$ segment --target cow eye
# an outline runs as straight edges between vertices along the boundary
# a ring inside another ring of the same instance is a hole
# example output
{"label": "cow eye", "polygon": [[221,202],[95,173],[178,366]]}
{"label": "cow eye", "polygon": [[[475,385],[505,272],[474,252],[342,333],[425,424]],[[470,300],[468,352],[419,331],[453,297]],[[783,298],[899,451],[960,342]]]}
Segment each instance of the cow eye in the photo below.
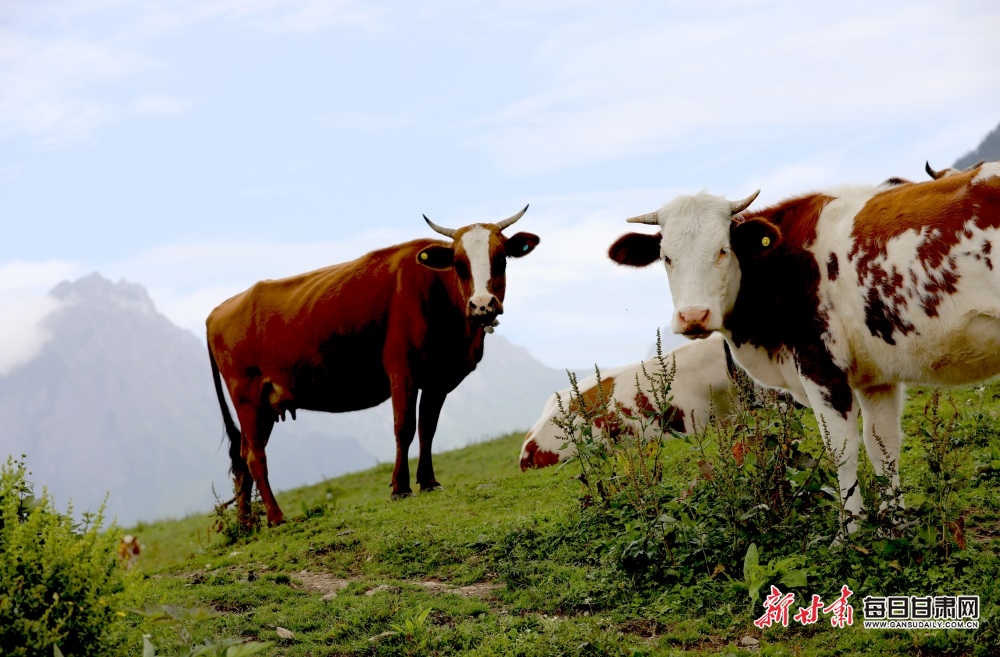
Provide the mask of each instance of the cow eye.
{"label": "cow eye", "polygon": [[671,259],[667,256],[664,255],[663,258],[664,263],[667,265],[671,265],[672,263]]}
{"label": "cow eye", "polygon": [[720,253],[719,255],[723,257],[729,254],[731,250],[727,247],[723,247],[720,249]]}
{"label": "cow eye", "polygon": [[506,263],[506,256],[502,254],[494,258],[492,262],[492,272],[496,275],[502,275],[505,273]]}

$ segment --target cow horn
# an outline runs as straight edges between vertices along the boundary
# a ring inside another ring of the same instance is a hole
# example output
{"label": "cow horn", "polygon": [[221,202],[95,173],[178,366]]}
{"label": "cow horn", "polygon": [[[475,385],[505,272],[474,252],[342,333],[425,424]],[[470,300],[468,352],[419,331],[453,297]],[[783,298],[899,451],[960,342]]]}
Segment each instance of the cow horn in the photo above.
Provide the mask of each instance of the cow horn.
{"label": "cow horn", "polygon": [[743,200],[735,201],[731,202],[731,214],[735,215],[746,209],[756,198],[760,194],[759,188]]}
{"label": "cow horn", "polygon": [[658,212],[649,213],[633,217],[626,219],[626,222],[633,223],[638,223],[655,225],[659,225]]}
{"label": "cow horn", "polygon": [[925,169],[932,179],[939,179],[939,173],[932,169],[929,164],[929,161],[925,161]]}
{"label": "cow horn", "polygon": [[980,160],[975,164],[967,169],[969,171],[977,169],[982,166],[985,162],[985,160]]}
{"label": "cow horn", "polygon": [[424,215],[423,217],[427,224],[436,232],[450,238],[454,238],[456,230],[454,229],[445,228],[436,224]]}
{"label": "cow horn", "polygon": [[520,211],[508,218],[501,221],[496,224],[501,231],[505,229],[510,226],[517,221],[524,215],[528,208],[530,204],[526,204],[526,206]]}

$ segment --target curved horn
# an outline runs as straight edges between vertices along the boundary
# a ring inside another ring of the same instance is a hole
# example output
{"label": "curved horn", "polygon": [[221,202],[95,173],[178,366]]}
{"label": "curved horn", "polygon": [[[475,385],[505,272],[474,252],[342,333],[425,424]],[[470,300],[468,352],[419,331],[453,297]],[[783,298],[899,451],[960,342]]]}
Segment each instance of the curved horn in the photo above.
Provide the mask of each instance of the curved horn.
{"label": "curved horn", "polygon": [[505,229],[520,219],[524,215],[528,208],[530,204],[526,204],[526,206],[520,211],[508,218],[501,221],[496,224],[501,231]]}
{"label": "curved horn", "polygon": [[966,169],[967,171],[971,171],[977,169],[982,166],[985,162],[985,160],[980,160],[980,161]]}
{"label": "curved horn", "polygon": [[940,178],[940,173],[932,169],[929,164],[929,161],[925,161],[925,170],[931,178],[936,179]]}
{"label": "curved horn", "polygon": [[731,214],[735,215],[746,209],[756,198],[760,194],[759,188],[743,200],[735,201],[731,202]]}
{"label": "curved horn", "polygon": [[631,223],[638,223],[654,225],[659,225],[658,212],[649,213],[633,217],[626,219],[626,222]]}
{"label": "curved horn", "polygon": [[424,215],[423,216],[424,219],[431,228],[438,233],[450,238],[454,238],[456,230],[443,227],[436,224]]}

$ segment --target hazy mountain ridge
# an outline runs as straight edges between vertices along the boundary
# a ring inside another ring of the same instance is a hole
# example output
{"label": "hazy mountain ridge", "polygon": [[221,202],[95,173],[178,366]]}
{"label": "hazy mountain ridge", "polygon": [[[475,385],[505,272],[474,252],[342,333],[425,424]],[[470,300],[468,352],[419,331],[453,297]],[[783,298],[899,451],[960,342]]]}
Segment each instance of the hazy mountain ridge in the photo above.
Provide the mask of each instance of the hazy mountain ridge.
{"label": "hazy mountain ridge", "polygon": [[[228,455],[204,342],[160,314],[143,286],[123,281],[113,283],[95,273],[78,281],[58,284],[50,294],[62,304],[39,327],[51,336],[37,358],[0,378],[0,446],[5,454],[27,454],[36,479],[46,484],[62,506],[72,497],[77,511],[94,510],[109,490],[108,514],[128,523],[210,508],[213,480],[220,495],[229,495]],[[532,425],[550,392],[565,385],[565,373],[546,367],[499,335],[488,336],[483,363],[447,398],[434,444],[437,452]],[[374,409],[347,414],[300,413],[298,421],[278,423],[268,447],[271,481],[278,490],[301,485],[394,459],[391,405],[386,403]]]}
{"label": "hazy mountain ridge", "polygon": [[981,160],[989,161],[1000,161],[1000,123],[998,126],[985,136],[981,143],[974,149],[956,160],[953,166],[959,169],[963,169]]}

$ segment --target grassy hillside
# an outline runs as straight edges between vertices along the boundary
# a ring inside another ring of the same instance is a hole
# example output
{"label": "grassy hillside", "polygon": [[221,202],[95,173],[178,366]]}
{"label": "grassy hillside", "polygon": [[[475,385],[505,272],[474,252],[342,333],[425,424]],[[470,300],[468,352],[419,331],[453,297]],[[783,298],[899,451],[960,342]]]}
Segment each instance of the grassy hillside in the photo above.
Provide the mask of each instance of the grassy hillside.
{"label": "grassy hillside", "polygon": [[[687,487],[700,470],[702,485],[713,478],[704,461],[714,458],[702,444],[670,439],[660,457],[664,487],[674,499],[664,507],[697,530],[671,533],[671,558],[643,559],[625,540],[636,528],[632,520],[585,497],[579,466],[520,473],[515,462],[522,436],[514,435],[436,456],[435,468],[447,490],[395,502],[388,501],[390,464],[278,496],[290,522],[229,544],[210,528],[214,519],[199,516],[133,528],[145,546],[141,568],[133,573],[119,607],[124,611],[111,633],[110,653],[139,654],[144,633],[166,654],[175,654],[179,629],[126,610],[167,606],[213,608],[221,616],[182,623],[196,641],[234,637],[273,642],[268,655],[540,655],[655,655],[746,654],[791,655],[876,654],[880,655],[997,654],[996,608],[1000,595],[1000,496],[995,488],[1000,475],[999,386],[959,391],[929,407],[931,391],[912,390],[906,416],[902,470],[908,505],[922,509],[900,537],[862,532],[842,546],[828,536],[797,549],[794,544],[802,525],[823,524],[825,515],[802,516],[787,532],[753,539],[760,548],[760,585],[786,578],[799,593],[793,612],[809,591],[825,594],[848,582],[857,592],[855,625],[838,629],[825,622],[758,629],[752,621],[762,613],[760,601],[751,608],[742,544],[728,560],[708,552],[721,502]],[[863,594],[981,595],[980,630],[866,630],[861,627]],[[809,413],[803,412],[803,450],[820,451]],[[705,572],[691,565],[700,548]],[[747,517],[733,519],[737,528],[754,523]],[[933,533],[937,516],[948,530]],[[717,464],[715,485],[724,472]]]}

